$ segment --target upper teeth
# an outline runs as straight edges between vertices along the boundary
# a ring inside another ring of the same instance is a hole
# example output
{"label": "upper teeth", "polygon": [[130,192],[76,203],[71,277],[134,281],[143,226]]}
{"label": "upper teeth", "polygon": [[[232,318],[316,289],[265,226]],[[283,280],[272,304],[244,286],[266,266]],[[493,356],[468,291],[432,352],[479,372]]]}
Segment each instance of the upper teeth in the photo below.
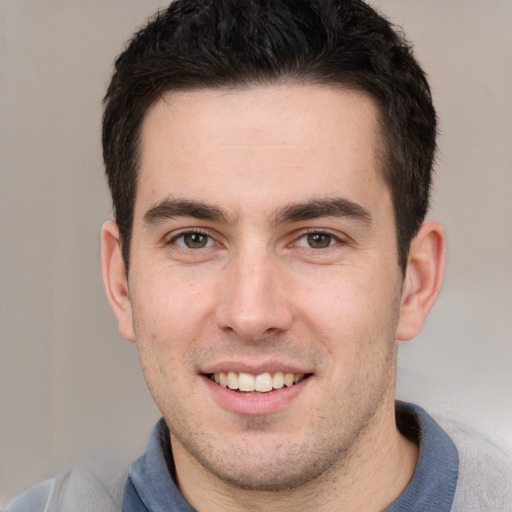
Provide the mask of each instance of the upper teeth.
{"label": "upper teeth", "polygon": [[236,390],[248,392],[258,391],[259,392],[267,392],[273,389],[279,389],[285,386],[291,386],[304,378],[304,374],[300,374],[277,372],[272,374],[267,372],[255,375],[242,372],[227,371],[229,372],[218,372],[214,373],[214,378],[215,382],[232,390]]}

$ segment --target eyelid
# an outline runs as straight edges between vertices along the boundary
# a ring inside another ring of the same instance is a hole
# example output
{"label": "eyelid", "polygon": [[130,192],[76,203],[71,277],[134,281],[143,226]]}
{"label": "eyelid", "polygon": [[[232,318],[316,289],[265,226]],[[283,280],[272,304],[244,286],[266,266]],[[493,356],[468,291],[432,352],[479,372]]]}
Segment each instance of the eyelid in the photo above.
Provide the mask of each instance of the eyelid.
{"label": "eyelid", "polygon": [[[199,228],[183,228],[177,232],[173,232],[171,236],[164,239],[165,245],[169,245],[174,244],[182,249],[187,250],[198,250],[198,248],[194,249],[190,248],[183,244],[178,244],[177,240],[187,235],[191,235],[195,234],[207,237],[210,240],[204,248],[210,247],[213,245],[220,245],[217,241],[208,230],[203,229]],[[213,241],[213,244],[209,243]]]}
{"label": "eyelid", "polygon": [[[218,237],[211,233],[209,229],[190,227],[186,227],[173,232],[167,235],[164,239],[164,245],[169,245],[174,244],[181,248],[188,250],[198,250],[196,249],[189,248],[184,245],[175,242],[186,235],[195,234],[204,236],[208,238],[209,242],[205,247],[211,247],[214,245],[220,246],[224,244],[218,241]],[[299,246],[296,242],[312,234],[318,234],[327,236],[332,238],[335,243],[334,243],[323,249],[327,249],[336,245],[348,243],[348,237],[346,235],[323,228],[312,228],[297,230],[289,246],[297,246],[307,248],[306,246]],[[320,250],[309,247],[309,249]]]}
{"label": "eyelid", "polygon": [[317,251],[322,249],[315,249],[311,247],[307,247],[306,245],[299,245],[298,241],[306,237],[311,235],[316,234],[327,236],[332,238],[335,243],[328,245],[324,250],[332,247],[338,244],[343,244],[347,242],[347,237],[343,236],[339,233],[335,233],[328,229],[316,228],[310,228],[306,230],[301,230],[295,238],[291,245],[295,245],[299,247],[302,247],[316,250]]}

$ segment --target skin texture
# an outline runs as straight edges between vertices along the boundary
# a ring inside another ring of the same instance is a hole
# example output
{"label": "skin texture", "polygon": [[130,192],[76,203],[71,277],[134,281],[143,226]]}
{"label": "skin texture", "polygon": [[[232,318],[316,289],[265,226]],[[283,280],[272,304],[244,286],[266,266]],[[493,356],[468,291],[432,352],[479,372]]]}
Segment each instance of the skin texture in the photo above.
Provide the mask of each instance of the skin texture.
{"label": "skin texture", "polygon": [[[116,224],[109,222],[103,228],[103,268],[107,292],[124,338],[137,342],[142,368],[149,388],[170,429],[180,490],[197,510],[296,510],[306,506],[319,510],[381,510],[398,496],[413,475],[418,449],[399,434],[394,421],[394,397],[397,340],[415,337],[441,286],[444,243],[442,228],[435,222],[425,223],[413,242],[405,276],[398,266],[395,228],[391,196],[379,173],[379,143],[375,105],[362,93],[318,86],[283,85],[239,90],[201,90],[168,94],[147,112],[142,129],[140,173],[136,199],[129,275],[126,279]],[[309,376],[291,393],[272,392],[273,399],[240,397],[213,384],[204,374],[230,369],[255,373],[284,369]]]}

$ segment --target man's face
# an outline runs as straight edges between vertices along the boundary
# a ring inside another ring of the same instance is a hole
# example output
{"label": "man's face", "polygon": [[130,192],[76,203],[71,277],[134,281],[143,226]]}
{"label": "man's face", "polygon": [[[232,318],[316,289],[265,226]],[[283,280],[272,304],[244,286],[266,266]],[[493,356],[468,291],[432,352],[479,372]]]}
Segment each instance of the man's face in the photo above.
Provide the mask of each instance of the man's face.
{"label": "man's face", "polygon": [[297,486],[325,472],[352,451],[359,441],[392,422],[397,322],[399,318],[402,275],[398,265],[394,219],[390,194],[381,177],[376,110],[371,100],[363,94],[317,86],[296,85],[238,90],[203,90],[169,94],[149,110],[142,127],[140,173],[135,208],[128,289],[133,326],[126,319],[120,323],[123,334],[137,343],[144,374],[152,395],[169,425],[176,461],[194,459],[215,476],[244,488],[275,489]]}

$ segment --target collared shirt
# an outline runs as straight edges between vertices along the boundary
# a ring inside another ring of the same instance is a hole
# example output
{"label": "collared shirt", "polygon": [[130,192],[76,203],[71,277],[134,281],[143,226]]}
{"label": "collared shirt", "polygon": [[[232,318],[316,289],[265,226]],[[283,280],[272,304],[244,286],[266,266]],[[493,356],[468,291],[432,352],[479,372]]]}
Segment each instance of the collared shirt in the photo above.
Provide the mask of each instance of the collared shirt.
{"label": "collared shirt", "polygon": [[[419,443],[420,451],[418,462],[413,478],[401,495],[384,512],[449,512],[453,501],[458,475],[458,455],[453,442],[437,423],[421,408],[415,405],[397,401],[397,425],[403,435]],[[191,512],[195,511],[182,495],[175,484],[175,471],[168,429],[163,419],[154,427],[145,453],[131,465],[124,492],[122,512]]]}

